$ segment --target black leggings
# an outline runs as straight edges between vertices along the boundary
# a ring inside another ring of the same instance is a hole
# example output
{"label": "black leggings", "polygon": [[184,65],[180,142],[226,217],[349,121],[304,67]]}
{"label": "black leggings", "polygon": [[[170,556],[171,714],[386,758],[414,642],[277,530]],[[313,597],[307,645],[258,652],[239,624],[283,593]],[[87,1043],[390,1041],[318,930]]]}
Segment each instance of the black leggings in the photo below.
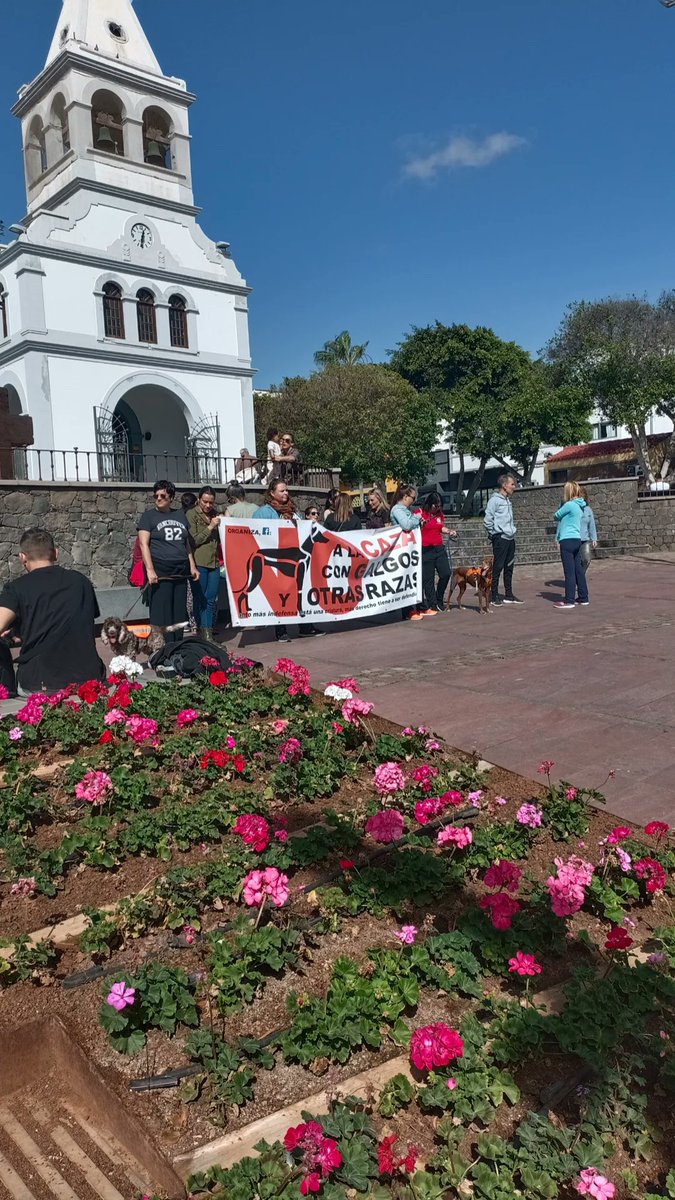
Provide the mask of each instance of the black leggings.
{"label": "black leggings", "polygon": [[499,594],[499,587],[500,577],[503,572],[505,594],[509,598],[512,594],[512,581],[516,546],[515,539],[506,539],[499,535],[495,535],[492,539],[493,552],[494,556],[492,578],[492,599],[496,600]]}
{"label": "black leggings", "polygon": [[[186,577],[178,578],[160,579],[158,583],[150,586],[149,607],[150,624],[164,629],[168,626],[187,621],[187,597],[188,581]],[[183,630],[165,634],[167,642],[181,641],[183,635]]]}
{"label": "black leggings", "polygon": [[[428,609],[435,608],[443,604],[445,595],[450,579],[452,571],[447,552],[444,546],[424,546],[422,550],[422,577],[424,597]],[[438,575],[438,583],[436,586],[436,575]]]}

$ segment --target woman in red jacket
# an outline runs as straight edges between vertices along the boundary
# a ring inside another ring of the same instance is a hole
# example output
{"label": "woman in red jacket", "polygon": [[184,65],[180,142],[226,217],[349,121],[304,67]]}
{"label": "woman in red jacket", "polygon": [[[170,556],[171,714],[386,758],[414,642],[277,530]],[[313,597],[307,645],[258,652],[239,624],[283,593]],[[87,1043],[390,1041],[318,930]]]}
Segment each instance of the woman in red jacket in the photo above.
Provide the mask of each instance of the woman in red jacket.
{"label": "woman in red jacket", "polygon": [[441,496],[433,491],[425,497],[420,508],[416,510],[421,519],[422,557],[422,578],[426,609],[413,615],[413,619],[434,615],[445,610],[445,596],[452,573],[452,565],[443,540],[443,534],[453,537],[457,536],[456,531],[447,528],[443,514]]}

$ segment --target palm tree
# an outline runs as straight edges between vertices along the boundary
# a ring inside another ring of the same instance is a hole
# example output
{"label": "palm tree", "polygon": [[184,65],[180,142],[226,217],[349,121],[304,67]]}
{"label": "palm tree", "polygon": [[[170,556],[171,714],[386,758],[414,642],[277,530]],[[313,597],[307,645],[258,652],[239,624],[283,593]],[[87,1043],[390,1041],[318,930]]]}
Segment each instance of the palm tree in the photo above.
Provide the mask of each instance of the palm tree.
{"label": "palm tree", "polygon": [[366,352],[369,342],[359,345],[353,343],[349,332],[345,330],[339,334],[333,339],[326,342],[323,348],[314,353],[314,361],[317,366],[325,369],[332,366],[349,366],[361,363],[366,359]]}

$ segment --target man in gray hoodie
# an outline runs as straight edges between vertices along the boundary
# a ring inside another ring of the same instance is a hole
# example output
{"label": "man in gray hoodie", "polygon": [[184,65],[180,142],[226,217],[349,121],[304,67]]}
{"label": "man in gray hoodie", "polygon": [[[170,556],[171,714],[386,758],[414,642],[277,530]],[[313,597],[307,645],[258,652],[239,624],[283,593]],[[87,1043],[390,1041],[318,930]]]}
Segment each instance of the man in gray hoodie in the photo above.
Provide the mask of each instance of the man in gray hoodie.
{"label": "man in gray hoodie", "polygon": [[[513,567],[516,549],[516,535],[517,529],[514,519],[511,497],[517,486],[516,477],[511,474],[504,474],[498,477],[498,490],[494,492],[487,504],[484,520],[485,526],[492,543],[494,561],[492,576],[492,604],[497,606],[523,603],[514,594],[512,588]],[[499,582],[503,571],[505,594],[504,600],[499,595]]]}

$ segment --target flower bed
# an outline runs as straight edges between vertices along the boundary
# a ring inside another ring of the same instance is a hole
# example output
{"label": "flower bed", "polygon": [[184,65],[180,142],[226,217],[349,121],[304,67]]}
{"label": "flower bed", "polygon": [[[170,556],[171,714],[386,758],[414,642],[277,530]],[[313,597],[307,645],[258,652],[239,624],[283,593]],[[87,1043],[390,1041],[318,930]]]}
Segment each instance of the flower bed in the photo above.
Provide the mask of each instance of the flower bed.
{"label": "flower bed", "polygon": [[[305,669],[284,658],[270,677],[243,660],[227,672],[209,669],[192,683],[141,686],[126,677],[28,701],[21,713],[1,722],[0,878],[2,1028],[51,1014],[63,1017],[122,1103],[148,1125],[169,1157],[323,1090],[344,1096],[290,1128],[283,1140],[228,1171],[213,1169],[188,1185],[236,1200],[316,1194],[334,1200],[356,1195],[422,1200],[451,1196],[556,1198],[675,1196],[667,1146],[672,1145],[675,1072],[673,1041],[675,938],[672,904],[675,853],[662,822],[632,830],[597,812],[599,794],[552,782],[550,763],[542,763],[542,787],[446,751],[427,728],[399,730],[376,719],[354,680],[337,680],[322,698],[312,697]],[[410,1064],[367,1101],[351,1102],[343,1095],[352,1075],[403,1055]],[[57,930],[33,943],[27,935],[85,911],[86,925],[77,942],[61,942]],[[157,1075],[174,1070],[176,1087],[158,1089]],[[555,1006],[541,998],[557,988]]]}

